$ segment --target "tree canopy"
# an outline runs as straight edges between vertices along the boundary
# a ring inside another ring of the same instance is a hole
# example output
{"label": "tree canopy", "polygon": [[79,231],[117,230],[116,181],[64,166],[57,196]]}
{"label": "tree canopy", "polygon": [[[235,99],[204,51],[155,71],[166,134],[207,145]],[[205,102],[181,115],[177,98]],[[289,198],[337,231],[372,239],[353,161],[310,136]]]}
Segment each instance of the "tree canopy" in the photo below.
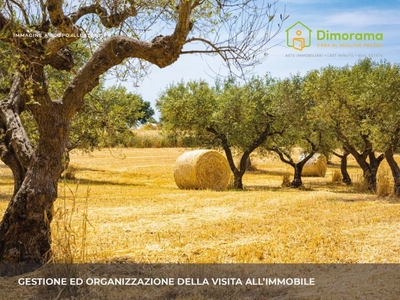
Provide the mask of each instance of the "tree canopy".
{"label": "tree canopy", "polygon": [[[211,146],[217,146],[223,149],[225,153],[234,176],[234,188],[243,189],[242,177],[246,170],[246,163],[251,153],[260,146],[265,143],[273,136],[281,134],[285,125],[285,114],[290,108],[276,95],[275,86],[275,80],[269,76],[264,77],[254,77],[246,83],[240,83],[231,78],[224,81],[218,80],[212,88],[204,81],[193,81],[186,83],[182,82],[176,85],[172,85],[163,92],[158,100],[157,105],[161,113],[161,120],[167,130],[172,130],[181,134],[194,136],[205,144]],[[240,163],[236,165],[234,159],[234,152],[240,153]]]}
{"label": "tree canopy", "polygon": [[140,125],[148,122],[154,114],[154,110],[151,106],[150,102],[143,100],[140,95],[129,93],[123,86],[118,86],[106,87],[103,86],[94,90],[86,97],[85,104],[80,112],[73,118],[71,126],[70,145],[70,149],[77,148],[91,150],[94,148],[107,147],[115,147],[121,145],[127,145],[134,137],[132,129]]}
{"label": "tree canopy", "polygon": [[[396,149],[396,139],[398,124],[395,116],[397,112],[396,104],[398,96],[398,65],[393,66],[385,62],[374,62],[369,59],[363,59],[352,66],[336,67],[328,66],[312,74],[306,84],[306,90],[307,96],[316,101],[317,105],[314,111],[315,116],[320,116],[322,120],[330,126],[345,150],[352,154],[364,172],[364,178],[370,190],[376,190],[376,175],[380,164],[384,158],[387,148]],[[378,150],[382,154],[377,154]]]}
{"label": "tree canopy", "polygon": [[[312,110],[315,105],[315,102],[304,96],[304,78],[298,74],[277,82],[276,90],[278,91],[277,96],[286,108],[287,112],[283,117],[284,126],[284,130],[282,134],[275,137],[272,143],[263,147],[278,154],[279,158],[285,163],[293,167],[294,171],[294,177],[291,186],[296,188],[302,186],[301,174],[304,165],[317,151],[321,152],[329,148],[332,141],[328,128],[319,119],[314,117]],[[304,155],[303,160],[298,157],[293,157],[293,151],[300,146]]]}
{"label": "tree canopy", "polygon": [[[302,183],[301,179],[302,167],[315,152],[334,153],[341,158],[341,169],[344,183],[352,183],[347,171],[347,155],[352,154],[363,171],[365,183],[372,192],[376,190],[378,167],[385,157],[388,162],[395,182],[394,194],[399,195],[399,180],[400,171],[394,155],[399,148],[399,94],[400,66],[385,61],[375,62],[369,59],[364,59],[351,66],[337,67],[330,66],[308,72],[305,76],[295,75],[282,80],[274,79],[269,76],[253,78],[244,83],[231,79],[223,81],[217,80],[212,88],[205,81],[194,81],[172,85],[163,92],[158,101],[158,105],[166,130],[195,138],[207,146],[217,146],[223,148],[231,165],[231,169],[235,176],[235,187],[242,188],[241,178],[245,169],[245,161],[251,152],[258,147],[277,153],[282,161],[292,166],[295,174],[292,186],[299,187]],[[241,153],[241,161],[239,165],[235,165],[231,154],[235,151]],[[294,149],[300,147],[305,154],[303,159],[293,157]]]}

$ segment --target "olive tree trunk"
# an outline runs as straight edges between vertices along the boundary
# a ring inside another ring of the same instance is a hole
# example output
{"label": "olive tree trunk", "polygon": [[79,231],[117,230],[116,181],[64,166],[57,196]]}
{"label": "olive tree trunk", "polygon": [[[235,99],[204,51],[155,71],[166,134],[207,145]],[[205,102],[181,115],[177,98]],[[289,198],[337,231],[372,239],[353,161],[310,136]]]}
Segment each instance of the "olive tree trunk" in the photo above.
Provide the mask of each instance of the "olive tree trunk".
{"label": "olive tree trunk", "polygon": [[384,160],[384,154],[382,154],[377,157],[373,147],[372,143],[369,139],[368,135],[361,135],[364,142],[364,150],[360,153],[355,147],[345,140],[343,140],[344,144],[345,151],[349,152],[355,159],[358,164],[361,168],[363,172],[363,178],[368,190],[372,192],[376,192],[377,186],[377,174],[380,163]]}
{"label": "olive tree trunk", "polygon": [[[33,44],[21,44],[19,50],[21,59],[7,99],[1,99],[0,108],[0,143],[0,157],[12,169],[15,181],[14,194],[0,224],[0,263],[26,263],[43,264],[51,258],[51,227],[53,202],[57,199],[57,182],[66,165],[69,127],[72,118],[83,105],[85,95],[98,85],[100,76],[113,67],[121,63],[128,58],[138,58],[163,68],[175,62],[180,55],[191,27],[190,22],[191,11],[195,5],[188,1],[183,1],[180,7],[175,31],[170,36],[159,36],[150,42],[146,42],[123,36],[114,36],[105,40],[73,77],[65,89],[61,99],[54,100],[50,98],[44,66],[50,65],[59,70],[71,71],[73,67],[72,55],[68,55],[68,45],[76,40],[76,38],[67,39],[63,38],[35,39],[28,40]],[[80,31],[74,23],[87,12],[82,10],[72,19],[64,15],[60,0],[49,0],[47,4],[51,23],[62,33],[75,33]],[[25,108],[30,110],[37,124],[39,135],[39,140],[34,151],[18,116]],[[4,24],[11,23],[0,13],[0,29],[6,28]],[[96,12],[88,9],[89,13]]]}
{"label": "olive tree trunk", "polygon": [[[52,206],[57,197],[57,186],[58,180],[65,167],[66,157],[66,147],[68,139],[69,124],[61,119],[56,104],[53,104],[53,113],[47,113],[45,118],[40,120],[40,138],[37,146],[30,159],[29,166],[26,171],[22,167],[13,171],[16,182],[14,194],[0,224],[0,258],[2,263],[15,263],[19,262],[41,264],[45,263],[51,256],[51,238],[50,225],[52,218]],[[22,149],[26,148],[27,141],[21,138],[15,145],[16,148]],[[18,181],[23,178],[22,183]]]}
{"label": "olive tree trunk", "polygon": [[294,176],[290,186],[294,188],[298,188],[302,186],[303,185],[302,180],[302,172],[304,165],[304,163],[296,163],[291,166],[294,168]]}
{"label": "olive tree trunk", "polygon": [[307,161],[317,152],[313,151],[307,155],[304,159],[296,163],[292,163],[290,164],[294,169],[294,178],[292,182],[291,183],[291,187],[298,188],[302,186],[303,185],[302,180],[302,173],[304,166],[307,162]]}
{"label": "olive tree trunk", "polygon": [[368,155],[369,159],[369,163],[367,160],[364,155],[361,155],[357,152],[352,153],[363,172],[363,177],[364,181],[367,185],[367,189],[372,192],[376,192],[377,186],[377,174],[380,163],[383,161],[384,157],[383,153],[377,157],[375,156],[375,152],[371,151]]}
{"label": "olive tree trunk", "polygon": [[302,180],[302,173],[304,166],[307,162],[317,151],[317,147],[313,144],[312,143],[312,148],[313,150],[304,157],[301,161],[295,162],[289,153],[278,147],[275,147],[268,149],[278,154],[279,157],[281,161],[293,167],[294,171],[294,176],[292,181],[290,185],[290,187],[296,188],[300,188],[303,185]]}
{"label": "olive tree trunk", "polygon": [[228,161],[229,165],[234,177],[233,188],[243,190],[243,184],[242,180],[243,176],[248,168],[251,153],[265,142],[269,136],[277,135],[282,133],[272,129],[271,124],[274,118],[271,118],[270,122],[265,124],[263,131],[246,147],[242,147],[243,151],[238,167],[236,166],[234,161],[230,143],[226,135],[222,132],[218,132],[215,128],[209,127],[206,128],[207,131],[213,134],[216,138],[220,140],[222,148],[223,148]]}
{"label": "olive tree trunk", "polygon": [[393,192],[395,196],[400,197],[400,168],[397,163],[395,159],[394,160],[394,155],[393,150],[390,149],[385,152],[385,157],[391,169],[392,174],[394,182],[394,188]]}
{"label": "olive tree trunk", "polygon": [[350,176],[347,170],[348,160],[348,155],[350,154],[349,152],[345,152],[342,156],[341,159],[340,168],[342,176],[342,182],[343,182],[348,185],[351,185],[352,181]]}
{"label": "olive tree trunk", "polygon": [[340,158],[340,167],[342,178],[342,182],[343,182],[348,185],[351,185],[352,181],[350,176],[347,170],[348,160],[348,155],[350,155],[351,154],[347,151],[343,151],[345,152],[341,155],[335,152],[332,152],[334,155]]}

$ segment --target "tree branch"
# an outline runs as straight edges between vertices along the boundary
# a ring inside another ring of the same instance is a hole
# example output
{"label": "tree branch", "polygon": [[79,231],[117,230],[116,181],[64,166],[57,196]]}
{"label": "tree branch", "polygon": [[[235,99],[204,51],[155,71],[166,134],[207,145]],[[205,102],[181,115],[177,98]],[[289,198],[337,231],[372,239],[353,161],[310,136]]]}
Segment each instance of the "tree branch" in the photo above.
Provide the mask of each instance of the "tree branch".
{"label": "tree branch", "polygon": [[313,147],[311,152],[305,156],[302,160],[297,163],[299,166],[300,164],[302,168],[306,163],[316,152],[316,148]]}
{"label": "tree branch", "polygon": [[276,134],[276,132],[270,132],[271,130],[271,123],[267,124],[263,131],[259,136],[258,138],[254,140],[250,147],[249,146],[248,150],[250,153],[252,152],[263,143],[265,142],[268,136],[271,136]]}
{"label": "tree branch", "polygon": [[73,23],[69,17],[65,16],[62,7],[62,1],[58,0],[48,0],[47,5],[47,11],[48,11],[51,23],[61,34],[60,36],[56,36],[51,38],[47,41],[46,48],[46,55],[53,55],[66,46],[79,39],[80,31],[78,27]]}
{"label": "tree branch", "polygon": [[172,36],[173,42],[179,45],[180,51],[185,43],[188,34],[192,28],[190,20],[192,10],[191,5],[191,1],[181,1],[180,5],[179,6],[179,12],[178,19],[174,32]]}
{"label": "tree branch", "polygon": [[107,10],[98,3],[88,6],[79,8],[79,10],[71,14],[70,17],[72,22],[75,23],[82,17],[88,14],[95,14],[99,16],[101,22],[106,28],[110,28],[117,27],[124,21],[128,18],[134,16],[138,13],[136,7],[130,6],[122,12],[113,14],[108,14]]}
{"label": "tree branch", "polygon": [[9,151],[12,150],[20,164],[22,166],[27,169],[29,165],[33,151],[33,148],[28,138],[25,130],[23,126],[19,115],[23,108],[22,98],[20,94],[21,82],[21,78],[17,75],[14,79],[8,98],[0,102],[0,120],[2,127],[6,129],[5,134]]}
{"label": "tree branch", "polygon": [[[238,3],[233,2],[232,4],[227,1],[217,1],[217,5],[216,9],[221,11],[220,16],[223,21],[220,27],[216,24],[212,30],[216,33],[213,40],[209,38],[194,37],[187,39],[186,43],[200,42],[205,45],[205,49],[190,50],[182,52],[182,54],[201,53],[211,53],[220,55],[224,60],[227,66],[232,72],[234,68],[244,74],[243,68],[248,67],[252,67],[260,63],[267,58],[267,50],[266,45],[281,31],[283,22],[289,17],[284,13],[280,15],[280,22],[277,26],[278,28],[276,32],[272,32],[273,24],[277,10],[275,4],[259,5],[260,2],[245,1]],[[224,18],[229,14],[229,19]]]}
{"label": "tree branch", "polygon": [[211,42],[205,39],[201,38],[191,38],[187,40],[186,43],[189,43],[199,41],[206,44],[212,48],[214,50],[198,50],[182,51],[181,54],[186,54],[205,53],[216,53],[220,55],[222,59],[226,62],[228,60],[228,56],[224,53],[232,50],[228,49],[222,49],[218,47]]}
{"label": "tree branch", "polygon": [[47,11],[45,2],[44,1],[46,0],[40,0],[40,5],[42,16],[42,25],[44,25],[47,21]]}
{"label": "tree branch", "polygon": [[272,147],[267,150],[269,150],[274,152],[277,153],[281,160],[283,162],[292,166],[293,167],[295,167],[295,164],[293,160],[289,154],[285,151],[281,149],[278,147]]}
{"label": "tree branch", "polygon": [[340,154],[335,151],[331,151],[332,154],[342,159],[346,157],[350,154],[347,150],[344,149],[344,153],[342,154]]}
{"label": "tree branch", "polygon": [[232,152],[230,148],[228,140],[225,134],[217,132],[218,131],[211,127],[207,127],[209,128],[206,128],[206,131],[211,133],[215,135],[214,136],[220,140],[225,153],[230,167],[231,171],[235,173],[235,172],[239,172],[239,171],[234,163]]}
{"label": "tree branch", "polygon": [[14,0],[10,0],[10,2],[17,6],[20,10],[24,18],[25,24],[29,26],[30,26],[30,23],[28,15],[26,10],[23,6],[22,3],[20,3]]}
{"label": "tree branch", "polygon": [[47,3],[47,9],[49,13],[50,20],[52,24],[55,28],[62,33],[66,34],[75,35],[79,35],[80,32],[78,27],[73,23],[69,17],[65,16],[63,11],[62,4],[63,2],[59,0],[48,0]]}
{"label": "tree branch", "polygon": [[163,68],[175,62],[178,58],[187,36],[190,30],[190,1],[183,1],[180,6],[178,22],[172,35],[168,36],[161,36],[157,37],[150,42],[146,42],[123,36],[116,36],[108,38],[93,54],[89,61],[85,65],[77,74],[65,90],[62,101],[65,105],[65,113],[69,118],[78,110],[82,107],[84,96],[98,84],[99,77],[111,68],[119,64],[124,60],[128,58],[137,58],[145,60],[161,68]]}

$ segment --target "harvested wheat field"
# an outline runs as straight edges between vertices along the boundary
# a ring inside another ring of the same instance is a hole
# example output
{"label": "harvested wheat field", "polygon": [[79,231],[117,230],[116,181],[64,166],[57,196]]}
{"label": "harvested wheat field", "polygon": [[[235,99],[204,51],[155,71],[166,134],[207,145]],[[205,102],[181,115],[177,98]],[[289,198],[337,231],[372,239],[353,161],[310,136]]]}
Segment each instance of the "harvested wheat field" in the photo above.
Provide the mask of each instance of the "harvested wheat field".
{"label": "harvested wheat field", "polygon": [[[160,148],[155,149],[125,149],[96,151],[90,154],[72,153],[70,168],[59,184],[59,198],[54,206],[55,218],[53,222],[53,244],[55,261],[79,263],[129,262],[138,263],[347,263],[400,263],[400,200],[391,197],[379,198],[375,195],[355,191],[355,187],[332,181],[332,175],[339,169],[338,160],[329,166],[325,177],[303,177],[304,189],[281,188],[283,174],[293,171],[274,157],[252,157],[252,163],[256,170],[247,172],[243,179],[245,191],[182,190],[177,187],[173,176],[175,160],[189,148]],[[1,185],[0,212],[4,211],[12,192],[12,175],[3,165],[0,170]],[[361,178],[361,171],[351,159],[348,170],[354,181]],[[390,178],[389,167],[383,164],[379,178]]]}
{"label": "harvested wheat field", "polygon": [[[379,198],[375,195],[354,191],[354,187],[332,182],[332,173],[338,169],[338,164],[329,165],[326,177],[303,177],[304,189],[281,188],[282,176],[291,170],[275,158],[251,158],[257,170],[247,172],[244,177],[245,191],[180,190],[176,185],[173,176],[173,170],[176,159],[188,149],[176,148],[161,148],[157,149],[125,149],[97,151],[91,154],[73,153],[68,178],[59,180],[59,197],[55,205],[56,218],[52,221],[55,256],[61,260],[76,262],[100,262],[124,260],[145,263],[375,263],[400,263],[400,204],[397,198]],[[0,209],[4,211],[12,192],[12,174],[2,165],[0,176],[2,180]],[[349,170],[354,180],[361,177],[361,170],[350,160]],[[382,178],[389,175],[389,169],[384,164]],[[70,244],[65,245],[65,235],[69,235]]]}

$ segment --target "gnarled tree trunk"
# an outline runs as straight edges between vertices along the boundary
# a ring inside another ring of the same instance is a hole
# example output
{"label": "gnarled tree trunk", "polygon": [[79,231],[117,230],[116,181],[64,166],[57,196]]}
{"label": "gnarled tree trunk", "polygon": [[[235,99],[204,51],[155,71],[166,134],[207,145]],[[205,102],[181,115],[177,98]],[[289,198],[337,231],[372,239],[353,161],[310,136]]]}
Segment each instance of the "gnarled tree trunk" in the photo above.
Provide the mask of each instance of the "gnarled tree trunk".
{"label": "gnarled tree trunk", "polygon": [[368,163],[366,160],[362,155],[357,155],[358,153],[355,155],[356,160],[363,171],[363,176],[364,180],[367,185],[368,190],[372,192],[376,192],[377,186],[377,174],[378,168],[380,164],[383,160],[385,155],[381,154],[381,155],[377,157],[375,156],[375,152],[371,151],[368,155],[370,161]]}
{"label": "gnarled tree trunk", "polygon": [[[264,129],[252,142],[248,147],[244,150],[240,160],[239,167],[236,167],[233,157],[231,147],[228,140],[227,136],[223,133],[219,132],[215,129],[211,127],[206,128],[207,131],[213,134],[217,138],[219,139],[226,155],[229,165],[234,176],[234,188],[237,189],[243,190],[243,184],[242,179],[247,169],[250,158],[251,153],[267,140],[268,137],[278,134],[281,134],[281,132],[276,131],[271,128],[271,124],[267,123],[264,128]],[[273,119],[271,116],[271,120]]]}
{"label": "gnarled tree trunk", "polygon": [[292,166],[294,169],[294,177],[290,185],[292,187],[297,188],[301,187],[303,183],[302,182],[302,178],[301,176],[303,168],[305,163],[300,163],[300,162],[292,165]]}
{"label": "gnarled tree trunk", "polygon": [[14,191],[13,195],[15,195],[21,186],[31,159],[33,149],[20,118],[20,114],[24,107],[23,101],[20,93],[20,89],[22,84],[22,79],[20,75],[14,77],[8,98],[4,99],[0,102],[0,158],[12,171],[14,179]]}
{"label": "gnarled tree trunk", "polygon": [[291,164],[294,169],[294,178],[292,182],[291,183],[291,187],[298,188],[302,186],[302,179],[301,177],[304,166],[307,162],[316,152],[317,151],[311,151],[304,159],[296,163],[293,163]]}
{"label": "gnarled tree trunk", "polygon": [[[53,106],[53,113],[46,112],[40,120],[41,137],[36,148],[33,153],[22,183],[14,194],[0,224],[0,261],[4,263],[25,263],[44,264],[51,256],[51,238],[50,225],[52,218],[52,210],[53,204],[57,197],[57,186],[58,180],[65,167],[66,146],[68,141],[69,124],[60,117],[56,102]],[[19,178],[24,174],[20,173],[16,175]],[[26,145],[15,145],[22,148]],[[19,143],[24,142],[20,139]]]}
{"label": "gnarled tree trunk", "polygon": [[[377,186],[377,172],[380,164],[384,158],[384,153],[376,157],[373,147],[372,143],[368,140],[368,135],[361,135],[364,142],[364,147],[363,152],[359,153],[354,146],[350,144],[345,142],[344,147],[346,151],[353,155],[359,165],[363,171],[363,177],[364,181],[367,185],[367,189],[372,192],[376,192]],[[367,158],[370,158],[368,163]]]}
{"label": "gnarled tree trunk", "polygon": [[343,155],[339,158],[341,158],[340,171],[341,169],[342,178],[342,182],[343,182],[348,185],[351,185],[352,181],[350,176],[347,170],[347,165],[348,159],[347,161],[348,156],[350,153],[345,151]]}
{"label": "gnarled tree trunk", "polygon": [[292,181],[290,185],[290,187],[297,188],[301,187],[303,183],[302,182],[302,171],[304,166],[309,159],[316,153],[317,149],[317,148],[313,143],[312,146],[313,150],[309,153],[300,161],[296,163],[292,158],[290,154],[283,150],[278,147],[274,147],[270,149],[272,151],[278,154],[278,155],[282,162],[288,164],[293,167],[294,171],[294,176]]}
{"label": "gnarled tree trunk", "polygon": [[343,182],[348,185],[351,185],[352,181],[350,176],[347,170],[347,163],[348,163],[347,159],[349,154],[350,154],[349,152],[345,150],[343,154],[341,155],[335,152],[332,152],[334,155],[340,158],[340,168],[342,176],[342,182]]}
{"label": "gnarled tree trunk", "polygon": [[392,149],[390,149],[385,152],[385,157],[391,169],[392,174],[394,182],[394,188],[393,192],[395,196],[400,197],[400,168],[394,158],[394,154]]}
{"label": "gnarled tree trunk", "polygon": [[[48,90],[45,69],[46,64],[60,70],[72,71],[74,63],[67,46],[78,39],[79,29],[75,24],[79,18],[88,13],[96,13],[98,9],[91,6],[78,11],[70,17],[65,16],[62,10],[62,2],[58,0],[50,0],[46,3],[49,18],[48,22],[58,31],[71,35],[71,38],[58,37],[36,38],[26,40],[9,39],[9,43],[18,49],[19,57],[17,74],[12,84],[8,99],[3,99],[0,104],[0,125],[1,135],[0,155],[4,162],[12,169],[15,181],[14,194],[0,224],[0,263],[23,263],[44,264],[51,256],[51,227],[53,202],[57,199],[57,182],[66,165],[66,159],[70,121],[75,114],[83,105],[85,95],[98,85],[100,76],[129,57],[133,57],[143,59],[162,68],[171,64],[177,60],[191,28],[190,18],[192,9],[197,6],[186,0],[180,5],[176,28],[170,36],[159,36],[149,43],[124,36],[114,36],[105,40],[86,63],[72,78],[60,99],[52,101]],[[28,105],[39,129],[39,140],[35,150],[31,145],[23,128],[19,115]],[[137,14],[132,8],[127,14],[118,15],[115,23],[106,26],[117,26],[128,17]],[[12,22],[0,13],[0,29],[7,30]],[[100,10],[106,20],[110,20],[105,12]],[[28,32],[23,27],[21,32]],[[15,40],[18,44],[14,45]]]}
{"label": "gnarled tree trunk", "polygon": [[[236,168],[233,169],[234,179],[234,188],[237,189],[243,189],[243,176],[246,172],[250,153],[249,154],[246,150],[243,154],[239,163],[239,168],[234,167]],[[230,165],[233,164],[234,166],[233,158],[231,157],[228,161]]]}

